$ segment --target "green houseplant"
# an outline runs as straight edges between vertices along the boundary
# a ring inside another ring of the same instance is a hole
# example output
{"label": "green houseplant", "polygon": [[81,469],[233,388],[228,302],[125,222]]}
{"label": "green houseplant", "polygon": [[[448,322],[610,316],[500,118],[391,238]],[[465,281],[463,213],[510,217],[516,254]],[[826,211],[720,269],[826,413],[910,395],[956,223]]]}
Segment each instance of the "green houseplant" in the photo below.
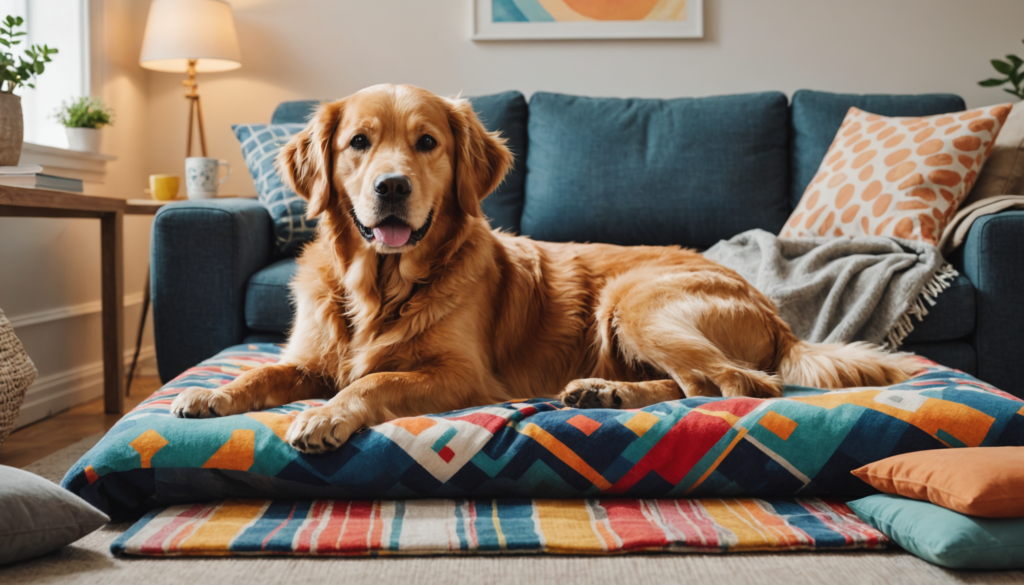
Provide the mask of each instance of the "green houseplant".
{"label": "green houseplant", "polygon": [[24,131],[21,102],[21,98],[12,92],[23,86],[34,87],[33,81],[45,71],[45,65],[58,50],[44,45],[32,45],[25,49],[23,55],[16,57],[14,53],[16,46],[21,44],[26,32],[18,30],[24,23],[23,18],[8,15],[0,24],[0,166],[8,166],[17,165],[20,157]]}
{"label": "green houseplant", "polygon": [[100,127],[113,124],[113,113],[100,98],[92,98],[84,96],[68,102],[63,102],[55,115],[56,119],[65,127],[70,149],[79,151],[98,152],[100,140]]}
{"label": "green houseplant", "polygon": [[1009,84],[1013,89],[1004,88],[1004,91],[1020,99],[1024,99],[1024,71],[1020,71],[1024,64],[1024,60],[1013,54],[1006,54],[1006,60],[995,59],[991,60],[992,67],[1003,77],[997,78],[991,78],[978,83],[983,87],[997,87]]}

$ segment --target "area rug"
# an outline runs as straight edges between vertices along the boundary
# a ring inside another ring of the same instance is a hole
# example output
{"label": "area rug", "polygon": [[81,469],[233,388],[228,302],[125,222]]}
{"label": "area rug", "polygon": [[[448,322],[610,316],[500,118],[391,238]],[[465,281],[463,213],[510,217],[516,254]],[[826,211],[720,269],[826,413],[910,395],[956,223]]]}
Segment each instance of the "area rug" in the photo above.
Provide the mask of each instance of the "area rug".
{"label": "area rug", "polygon": [[766,499],[739,498],[733,499],[601,499],[551,500],[532,499],[371,501],[367,500],[229,500],[204,504],[174,506],[151,511],[112,545],[114,554],[158,556],[288,555],[327,556],[554,553],[559,554],[607,554],[636,552],[705,553],[831,549],[885,549],[888,538],[861,521],[844,503],[814,498]]}

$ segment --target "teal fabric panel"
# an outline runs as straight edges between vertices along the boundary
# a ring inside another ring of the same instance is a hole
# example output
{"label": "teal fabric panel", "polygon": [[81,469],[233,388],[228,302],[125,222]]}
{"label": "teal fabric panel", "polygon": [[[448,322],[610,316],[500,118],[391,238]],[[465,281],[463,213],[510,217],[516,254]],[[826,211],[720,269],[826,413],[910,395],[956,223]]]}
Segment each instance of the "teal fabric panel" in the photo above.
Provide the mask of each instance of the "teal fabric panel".
{"label": "teal fabric panel", "polygon": [[154,332],[160,378],[165,382],[224,348],[241,342],[247,332],[244,317],[245,286],[252,275],[270,263],[274,253],[273,223],[265,207],[254,199],[226,198],[206,200],[174,202],[159,209],[153,222],[151,246],[151,283]]}
{"label": "teal fabric panel", "polygon": [[316,108],[322,102],[319,100],[301,100],[295,101],[283,102],[276,107],[272,115],[270,124],[287,124],[292,123],[305,124]]}
{"label": "teal fabric panel", "polygon": [[977,369],[977,359],[975,348],[969,343],[963,340],[927,342],[904,343],[898,350],[914,353],[948,367],[953,368],[972,375],[976,375]]}
{"label": "teal fabric panel", "polygon": [[962,248],[962,255],[957,255],[958,266],[977,288],[977,324],[973,339],[978,357],[978,376],[1018,396],[1024,396],[1024,329],[1024,313],[1021,309],[1021,300],[1024,287],[1024,211],[1012,210],[979,218],[973,225]]}
{"label": "teal fabric panel", "polygon": [[278,261],[264,268],[251,277],[246,289],[245,318],[247,327],[256,332],[287,333],[291,326],[295,312],[295,307],[292,301],[289,285],[297,270],[296,258],[287,258]]}
{"label": "teal fabric panel", "polygon": [[[502,93],[467,98],[472,104],[475,111],[488,131],[500,131],[515,158],[513,169],[506,176],[502,184],[483,201],[482,208],[492,228],[499,228],[515,233],[520,232],[520,218],[522,214],[526,173],[527,132],[528,108],[524,95],[517,91],[507,91]],[[271,124],[304,124],[320,100],[303,100],[280,103],[271,117]]]}
{"label": "teal fabric panel", "polygon": [[500,131],[503,137],[507,139],[506,145],[514,154],[514,166],[498,187],[483,200],[482,209],[492,228],[499,228],[515,233],[519,233],[524,200],[524,192],[526,180],[526,161],[528,144],[527,127],[529,114],[525,97],[519,91],[511,91],[498,94],[468,98],[485,127],[490,131]]}
{"label": "teal fabric panel", "polygon": [[903,117],[926,116],[965,110],[966,106],[962,98],[951,94],[896,95],[876,94],[872,95],[844,94],[805,90],[799,90],[792,97],[792,187],[790,199],[793,208],[798,204],[807,186],[813,178],[850,107],[856,107],[867,112],[890,117]]}
{"label": "teal fabric panel", "polygon": [[848,506],[865,522],[883,533],[909,552],[934,564],[953,569],[1024,569],[1024,519],[991,519],[964,515],[927,502],[884,494],[848,502]]}
{"label": "teal fabric panel", "polygon": [[702,248],[755,227],[778,233],[791,211],[788,201],[788,109],[785,95],[775,92],[670,100],[595,98],[536,92],[530,100],[529,143],[527,158],[526,202],[522,222],[523,233],[540,240],[614,243],[622,245],[679,245]]}
{"label": "teal fabric panel", "polygon": [[934,342],[961,339],[971,334],[975,327],[976,298],[974,284],[962,273],[952,281],[949,287],[936,298],[936,305],[928,307],[928,313],[922,321],[913,320],[914,330],[905,338],[905,343]]}

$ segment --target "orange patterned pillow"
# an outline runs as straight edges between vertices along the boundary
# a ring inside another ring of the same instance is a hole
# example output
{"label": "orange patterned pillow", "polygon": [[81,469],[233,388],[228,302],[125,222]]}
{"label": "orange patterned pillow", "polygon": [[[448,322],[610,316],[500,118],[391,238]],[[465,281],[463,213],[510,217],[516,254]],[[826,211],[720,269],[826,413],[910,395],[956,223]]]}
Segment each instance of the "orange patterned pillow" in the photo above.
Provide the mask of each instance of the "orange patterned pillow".
{"label": "orange patterned pillow", "polygon": [[944,228],[972,187],[1012,106],[1005,104],[956,113],[919,118],[891,118],[873,114],[851,107],[817,173],[781,233],[781,237],[876,235],[892,236],[937,244]]}

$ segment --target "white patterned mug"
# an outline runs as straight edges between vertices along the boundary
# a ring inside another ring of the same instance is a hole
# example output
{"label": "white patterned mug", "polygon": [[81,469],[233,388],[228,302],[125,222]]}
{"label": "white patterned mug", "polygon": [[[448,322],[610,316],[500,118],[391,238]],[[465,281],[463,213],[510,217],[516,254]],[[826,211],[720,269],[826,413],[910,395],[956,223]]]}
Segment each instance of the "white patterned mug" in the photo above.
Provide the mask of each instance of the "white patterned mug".
{"label": "white patterned mug", "polygon": [[[228,161],[207,157],[187,157],[185,161],[186,187],[188,199],[207,199],[216,197],[218,186],[230,177],[231,169]],[[223,178],[218,180],[219,165],[227,168],[227,172]]]}

